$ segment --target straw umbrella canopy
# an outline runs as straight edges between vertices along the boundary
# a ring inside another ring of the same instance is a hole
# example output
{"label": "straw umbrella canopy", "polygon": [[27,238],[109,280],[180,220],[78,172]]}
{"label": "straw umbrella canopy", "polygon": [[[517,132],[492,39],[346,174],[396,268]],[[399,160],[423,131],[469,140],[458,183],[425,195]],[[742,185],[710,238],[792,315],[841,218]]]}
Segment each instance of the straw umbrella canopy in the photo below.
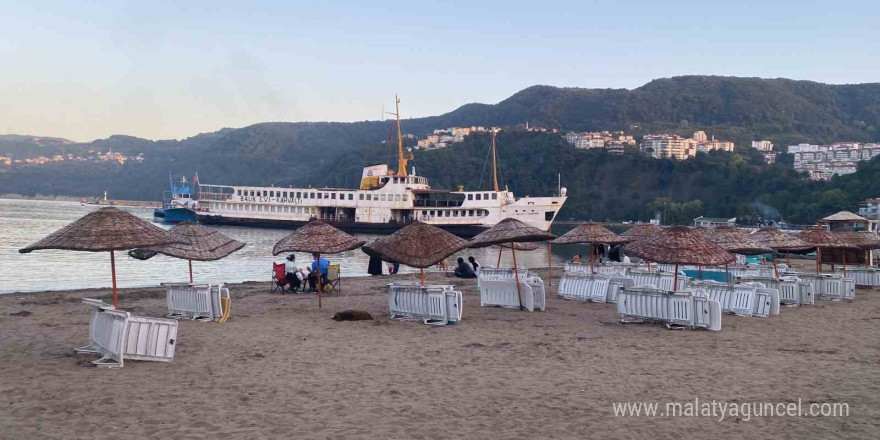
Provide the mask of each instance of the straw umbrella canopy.
{"label": "straw umbrella canopy", "polygon": [[355,249],[365,244],[365,242],[317,219],[311,221],[277,242],[273,249],[273,255],[289,252],[301,252],[317,254],[316,272],[319,308],[322,306],[321,292],[322,288],[322,283],[319,263],[321,254],[333,254]]}
{"label": "straw umbrella canopy", "polygon": [[587,222],[581,224],[551,242],[554,244],[566,244],[585,243],[590,245],[590,260],[591,272],[593,267],[593,244],[600,244],[618,245],[633,242],[632,238],[620,236],[601,225],[594,222]]}
{"label": "straw umbrella canopy", "polygon": [[515,242],[513,243],[505,243],[498,245],[502,248],[509,249],[514,249],[518,251],[533,251],[538,249],[538,244],[534,242]]}
{"label": "straw umbrella canopy", "polygon": [[684,226],[672,226],[654,237],[631,244],[627,248],[628,253],[649,261],[675,264],[675,287],[677,285],[678,264],[691,264],[701,266],[714,266],[731,263],[736,260],[735,256],[716,244],[702,237],[694,231]]}
{"label": "straw umbrella canopy", "polygon": [[752,237],[752,235],[738,228],[730,226],[718,226],[711,230],[711,234],[709,239],[727,251],[731,253],[746,255],[754,255],[772,253],[773,251],[770,247],[765,244],[759,242]]}
{"label": "straw umbrella canopy", "polygon": [[[784,252],[787,254],[791,252],[803,252],[816,247],[796,237],[781,231],[777,228],[765,227],[751,234],[751,238],[755,241],[760,243],[778,252]],[[778,271],[775,256],[773,259],[774,271],[778,279]]]}
{"label": "straw umbrella canopy", "polygon": [[858,232],[843,230],[831,232],[848,243],[857,247],[865,252],[865,265],[868,266],[869,262],[869,252],[874,249],[880,249],[880,239],[878,239],[877,235],[866,231]]}
{"label": "straw umbrella canopy", "polygon": [[[536,242],[552,240],[556,237],[547,231],[543,231],[514,218],[505,218],[487,230],[474,237],[471,241],[470,247],[477,248],[508,243],[527,242]],[[522,309],[522,298],[519,284],[518,269],[516,259],[516,248],[511,248],[512,253],[518,299],[520,304],[520,309]]]}
{"label": "straw umbrella canopy", "polygon": [[[817,227],[813,227],[797,233],[797,237],[806,242],[811,244],[817,248],[816,263],[816,268],[817,272],[821,272],[821,248],[837,248],[841,249],[854,248],[859,248],[850,244],[832,233]],[[843,259],[843,265],[844,275],[846,270],[845,253]]]}
{"label": "straw umbrella canopy", "polygon": [[787,233],[773,227],[764,227],[751,234],[752,238],[756,241],[766,246],[779,252],[802,252],[815,248],[815,246]]}
{"label": "straw umbrella canopy", "polygon": [[646,238],[649,238],[661,232],[661,228],[652,224],[646,223],[642,224],[638,224],[618,235],[631,238],[633,242],[639,241]]}
{"label": "straw umbrella canopy", "polygon": [[691,228],[692,231],[696,233],[700,236],[704,238],[712,240],[711,239],[712,233],[712,229],[704,226],[696,226]]}
{"label": "straw umbrella canopy", "polygon": [[189,240],[189,244],[171,244],[163,246],[142,248],[135,249],[128,252],[129,256],[142,260],[146,260],[156,255],[161,254],[176,258],[188,260],[190,283],[193,283],[192,261],[212,261],[221,259],[244,247],[245,243],[232,239],[217,231],[193,222],[182,222],[169,229],[169,233]]}
{"label": "straw umbrella canopy", "polygon": [[468,241],[458,237],[440,228],[419,221],[415,221],[392,234],[377,239],[361,249],[366,254],[383,260],[395,262],[420,269],[420,283],[424,286],[424,268],[432,266],[469,245]]}
{"label": "straw umbrella canopy", "polygon": [[170,234],[163,229],[118,208],[107,207],[92,212],[53,233],[33,244],[19,250],[20,253],[28,253],[36,250],[51,249],[97,252],[110,251],[114,308],[118,306],[118,292],[116,280],[115,259],[114,251],[144,247],[159,246],[188,242],[185,238]]}

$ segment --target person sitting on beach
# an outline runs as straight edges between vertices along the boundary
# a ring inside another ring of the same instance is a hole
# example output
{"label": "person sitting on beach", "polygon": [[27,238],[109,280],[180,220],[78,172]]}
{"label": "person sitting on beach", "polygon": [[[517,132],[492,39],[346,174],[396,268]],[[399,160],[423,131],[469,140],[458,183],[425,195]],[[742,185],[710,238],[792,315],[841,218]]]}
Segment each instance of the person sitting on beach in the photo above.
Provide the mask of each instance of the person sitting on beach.
{"label": "person sitting on beach", "polygon": [[457,267],[454,272],[454,275],[459,278],[476,278],[476,275],[473,270],[471,265],[465,262],[463,258],[459,257],[457,260]]}
{"label": "person sitting on beach", "polygon": [[581,254],[575,254],[573,258],[572,259],[572,263],[580,263],[582,262],[582,258]]}
{"label": "person sitting on beach", "polygon": [[316,275],[319,270],[322,278],[322,280],[326,280],[329,266],[329,261],[323,258],[319,258],[319,256],[316,252],[312,254],[314,260],[311,265],[308,276],[309,286],[312,291],[317,291],[316,285],[317,277]]}
{"label": "person sitting on beach", "polygon": [[295,292],[300,289],[301,285],[301,279],[302,275],[298,269],[295,264],[295,256],[291,253],[287,258],[285,262],[285,277],[290,285],[289,292]]}
{"label": "person sitting on beach", "polygon": [[469,256],[468,259],[468,260],[472,266],[475,273],[478,273],[479,271],[480,266],[473,256]]}

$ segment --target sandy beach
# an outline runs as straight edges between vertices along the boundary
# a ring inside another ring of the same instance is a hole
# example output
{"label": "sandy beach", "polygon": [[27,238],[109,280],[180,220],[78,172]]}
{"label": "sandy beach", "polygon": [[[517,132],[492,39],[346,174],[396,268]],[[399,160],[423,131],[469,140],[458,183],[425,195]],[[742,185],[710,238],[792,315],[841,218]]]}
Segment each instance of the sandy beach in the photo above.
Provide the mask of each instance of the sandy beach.
{"label": "sandy beach", "polygon": [[[657,325],[619,324],[614,305],[572,302],[556,298],[555,281],[547,292],[548,311],[531,313],[497,308],[480,308],[475,280],[459,280],[431,272],[428,282],[453,282],[464,294],[464,317],[458,325],[439,327],[388,319],[386,277],[343,279],[342,293],[325,296],[323,309],[318,309],[315,295],[270,295],[267,282],[229,285],[234,298],[232,318],[226,324],[180,321],[176,359],[170,363],[126,361],[123,370],[98,369],[88,363],[95,357],[74,355],[73,348],[87,344],[90,309],[79,302],[82,297],[109,298],[109,289],[0,296],[0,438],[116,439],[283,438],[589,438],[626,439],[673,438],[871,438],[880,438],[880,291],[858,290],[855,302],[818,301],[815,307],[783,308],[780,316],[763,319],[724,315],[722,332],[669,330]],[[614,416],[613,402],[689,402],[704,401],[795,403],[848,403],[849,417],[661,417]],[[162,288],[121,290],[119,306],[138,315],[161,317],[167,312]],[[334,312],[350,308],[368,310],[376,321],[338,322],[329,319]],[[393,278],[416,280],[416,274]]]}

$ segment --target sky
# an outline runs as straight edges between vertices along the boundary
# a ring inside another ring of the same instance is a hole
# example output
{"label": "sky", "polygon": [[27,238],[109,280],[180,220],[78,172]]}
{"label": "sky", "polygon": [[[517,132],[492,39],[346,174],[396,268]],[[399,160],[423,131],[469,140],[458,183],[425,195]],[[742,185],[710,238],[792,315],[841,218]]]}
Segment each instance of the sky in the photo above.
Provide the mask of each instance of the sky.
{"label": "sky", "polygon": [[151,139],[179,139],[228,127],[241,127],[265,121],[342,121],[375,120],[393,107],[395,93],[400,94],[402,118],[442,114],[469,102],[496,103],[536,83],[563,87],[636,88],[656,78],[694,74],[803,79],[836,84],[880,81],[880,1],[672,1],[423,1],[187,1],[77,1],[59,2],[6,0],[0,4],[0,133],[55,136],[83,142],[119,133]]}

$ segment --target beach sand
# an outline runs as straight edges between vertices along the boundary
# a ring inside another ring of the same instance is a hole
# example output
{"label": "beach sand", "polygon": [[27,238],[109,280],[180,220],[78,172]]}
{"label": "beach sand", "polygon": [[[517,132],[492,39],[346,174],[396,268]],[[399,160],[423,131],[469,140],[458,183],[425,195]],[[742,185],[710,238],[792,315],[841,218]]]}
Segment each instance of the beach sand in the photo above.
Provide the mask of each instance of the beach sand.
{"label": "beach sand", "polygon": [[[480,306],[475,282],[430,273],[428,282],[455,284],[464,293],[464,316],[459,325],[440,327],[388,320],[386,277],[343,279],[342,293],[325,296],[323,309],[318,309],[315,295],[270,295],[267,282],[229,286],[234,298],[232,318],[226,324],[180,321],[176,357],[171,363],[126,361],[123,370],[91,368],[92,356],[76,356],[72,348],[87,344],[90,308],[80,303],[80,297],[110,298],[108,289],[0,296],[0,438],[81,438],[85,439],[198,438],[402,438],[592,438],[615,439],[694,438],[752,439],[757,438],[880,438],[880,292],[860,289],[854,302],[819,301],[815,307],[783,308],[780,316],[763,319],[724,315],[722,332],[671,330],[651,324],[618,324],[615,305],[572,302],[556,298],[555,283],[547,290],[547,311],[533,313]],[[660,413],[668,402],[691,402],[698,401],[797,403],[848,403],[849,417],[696,417],[615,417],[614,402],[660,402]],[[138,315],[161,317],[167,312],[162,288],[121,290],[120,306]],[[349,308],[368,310],[376,321],[335,322],[332,313]],[[415,274],[393,278],[416,281]]]}

